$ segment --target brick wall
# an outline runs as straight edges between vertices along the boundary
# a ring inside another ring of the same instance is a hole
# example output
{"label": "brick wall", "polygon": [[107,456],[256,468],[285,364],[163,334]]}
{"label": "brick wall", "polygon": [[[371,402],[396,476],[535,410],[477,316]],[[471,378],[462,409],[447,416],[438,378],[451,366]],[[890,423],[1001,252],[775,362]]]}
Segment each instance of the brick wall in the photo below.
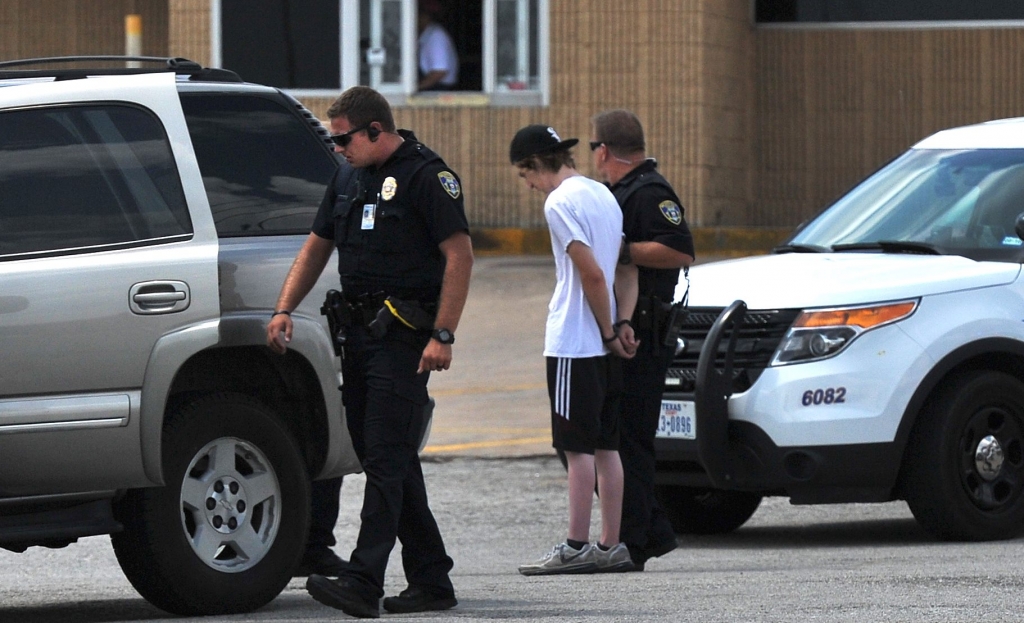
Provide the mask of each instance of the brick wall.
{"label": "brick wall", "polygon": [[186,58],[193,60],[205,66],[210,65],[211,53],[211,36],[210,9],[209,0],[165,0],[170,17],[169,38],[169,48],[171,56]]}
{"label": "brick wall", "polygon": [[1024,115],[1024,98],[1019,96],[1024,83],[1024,29],[822,30],[765,28],[757,31],[757,123],[755,168],[757,209],[748,216],[747,225],[795,225],[817,212],[858,181],[917,141],[939,129],[997,118]]}
{"label": "brick wall", "polygon": [[167,0],[109,0],[99,1],[51,0],[1,0],[0,5],[0,60],[53,56],[123,54],[125,50],[124,15],[141,14],[143,23],[143,55],[166,56],[168,48],[168,21]]}

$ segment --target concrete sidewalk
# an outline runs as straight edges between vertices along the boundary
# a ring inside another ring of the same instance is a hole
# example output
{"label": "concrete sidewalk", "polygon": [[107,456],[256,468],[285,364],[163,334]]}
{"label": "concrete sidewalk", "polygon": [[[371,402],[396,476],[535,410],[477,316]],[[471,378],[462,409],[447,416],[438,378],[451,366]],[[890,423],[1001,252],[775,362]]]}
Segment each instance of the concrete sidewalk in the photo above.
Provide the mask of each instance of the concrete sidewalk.
{"label": "concrete sidewalk", "polygon": [[554,285],[554,264],[551,256],[525,255],[515,256],[478,257],[475,262],[469,298],[456,335],[451,370],[433,374],[428,388],[437,403],[430,437],[424,455],[498,456],[552,455],[543,352],[543,336],[548,304]]}
{"label": "concrete sidewalk", "polygon": [[[546,456],[555,454],[551,446],[549,404],[547,396],[543,347],[547,308],[555,283],[553,258],[549,255],[503,255],[476,257],[468,302],[456,334],[451,370],[432,374],[428,389],[437,402],[430,438],[423,455],[494,457]],[[698,258],[698,264],[726,258],[711,255]]]}

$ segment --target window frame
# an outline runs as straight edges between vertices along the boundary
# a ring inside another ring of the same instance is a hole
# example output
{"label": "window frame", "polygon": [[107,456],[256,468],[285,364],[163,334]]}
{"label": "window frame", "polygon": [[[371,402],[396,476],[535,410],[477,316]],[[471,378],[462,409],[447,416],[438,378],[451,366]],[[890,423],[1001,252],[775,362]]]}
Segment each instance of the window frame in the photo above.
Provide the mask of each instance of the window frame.
{"label": "window frame", "polygon": [[[402,76],[401,87],[379,89],[392,105],[433,105],[442,102],[446,105],[484,106],[550,106],[550,0],[537,0],[537,66],[539,89],[518,91],[496,91],[497,51],[497,0],[481,0],[483,13],[482,52],[482,91],[461,91],[418,93],[415,89],[417,78],[416,53],[416,0],[400,0],[402,8]],[[340,89],[281,89],[295,98],[335,97],[339,92],[359,84],[360,64],[359,31],[343,28],[343,24],[359,23],[360,3],[350,0],[338,0],[338,30],[340,58]],[[223,59],[221,0],[210,0],[211,66],[221,68]]]}

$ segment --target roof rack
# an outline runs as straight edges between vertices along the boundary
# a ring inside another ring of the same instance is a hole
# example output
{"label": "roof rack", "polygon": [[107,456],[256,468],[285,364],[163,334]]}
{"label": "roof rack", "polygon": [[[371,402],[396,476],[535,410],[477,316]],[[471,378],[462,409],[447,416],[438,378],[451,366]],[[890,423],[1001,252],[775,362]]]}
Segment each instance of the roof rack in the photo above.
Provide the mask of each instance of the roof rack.
{"label": "roof rack", "polygon": [[[127,75],[147,73],[173,72],[177,75],[188,75],[190,80],[224,82],[244,82],[234,71],[217,68],[207,68],[194,61],[185,58],[109,55],[80,55],[23,59],[7,61],[0,61],[0,79],[25,78],[53,78],[57,80],[77,79],[103,75]],[[21,69],[25,67],[56,64],[73,65],[82,63],[104,63],[108,65],[97,67],[68,67],[45,69]],[[151,65],[147,67],[142,66],[132,67],[128,63],[145,63]],[[115,63],[124,63],[124,66],[111,66]]]}

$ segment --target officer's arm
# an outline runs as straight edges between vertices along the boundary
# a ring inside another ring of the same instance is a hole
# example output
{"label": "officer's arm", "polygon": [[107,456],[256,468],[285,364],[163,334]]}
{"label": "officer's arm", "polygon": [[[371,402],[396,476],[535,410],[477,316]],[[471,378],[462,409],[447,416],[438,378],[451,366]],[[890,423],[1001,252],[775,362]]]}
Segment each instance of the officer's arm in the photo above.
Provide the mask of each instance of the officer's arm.
{"label": "officer's arm", "polygon": [[435,328],[446,328],[455,333],[468,295],[472,266],[474,260],[470,236],[464,231],[458,231],[440,243],[439,247],[446,260],[446,264],[437,314],[435,321]]}
{"label": "officer's arm", "polygon": [[629,256],[633,263],[646,268],[669,269],[676,269],[690,266],[694,259],[691,255],[681,252],[656,241],[644,241],[627,243]]}
{"label": "officer's arm", "polygon": [[[446,260],[446,264],[437,314],[434,325],[436,329],[445,328],[455,333],[467,298],[473,260],[472,246],[468,233],[459,230],[440,243],[439,247]],[[440,371],[449,369],[452,359],[452,348],[450,344],[443,344],[432,338],[428,342],[422,354],[417,373],[428,371]]]}
{"label": "officer's arm", "polygon": [[[315,285],[331,256],[334,246],[332,241],[311,233],[300,250],[285,279],[274,311],[293,311]],[[283,354],[292,335],[293,325],[289,314],[275,314],[267,325],[267,344],[273,351]]]}

